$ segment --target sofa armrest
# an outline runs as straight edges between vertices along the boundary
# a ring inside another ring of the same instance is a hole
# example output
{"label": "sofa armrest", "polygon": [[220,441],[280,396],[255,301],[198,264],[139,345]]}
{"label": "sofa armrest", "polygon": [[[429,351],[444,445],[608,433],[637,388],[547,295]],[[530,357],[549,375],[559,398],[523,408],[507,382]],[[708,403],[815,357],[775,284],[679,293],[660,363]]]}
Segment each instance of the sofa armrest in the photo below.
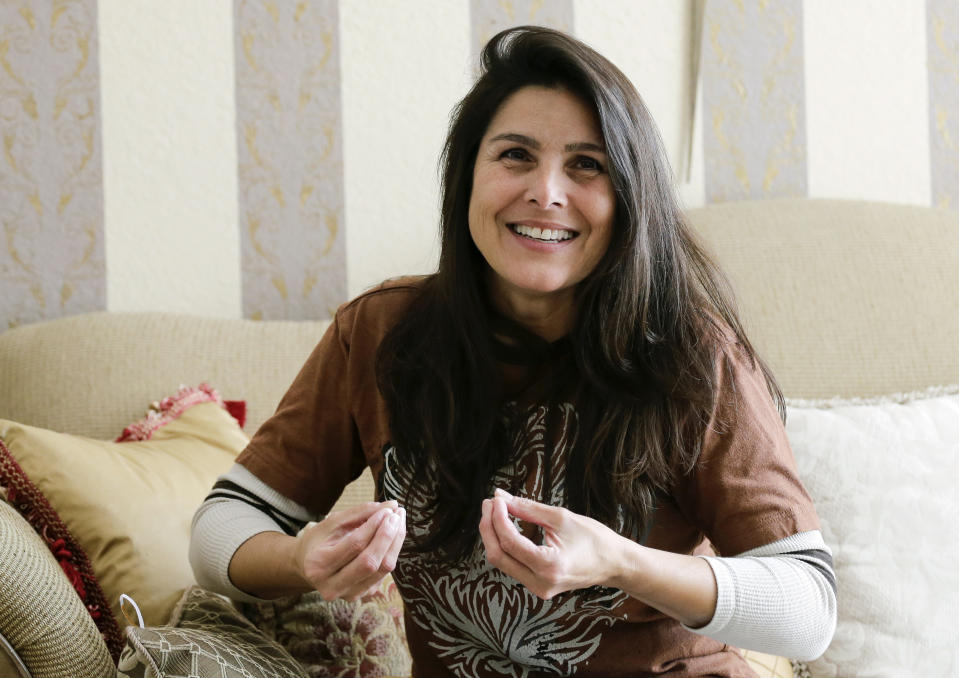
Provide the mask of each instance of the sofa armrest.
{"label": "sofa armrest", "polygon": [[[31,675],[74,677],[80,675],[96,678],[115,675],[115,668],[106,645],[96,625],[52,553],[30,525],[17,511],[0,497],[0,571],[5,582],[0,590],[0,634]],[[1,657],[11,653],[0,651]]]}

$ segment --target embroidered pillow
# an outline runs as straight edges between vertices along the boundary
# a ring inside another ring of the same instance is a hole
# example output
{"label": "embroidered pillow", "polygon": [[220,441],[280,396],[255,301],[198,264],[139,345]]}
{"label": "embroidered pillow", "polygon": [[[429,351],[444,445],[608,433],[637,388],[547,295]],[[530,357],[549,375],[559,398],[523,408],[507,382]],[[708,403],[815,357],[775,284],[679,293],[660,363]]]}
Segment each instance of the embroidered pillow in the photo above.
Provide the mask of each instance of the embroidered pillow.
{"label": "embroidered pillow", "polygon": [[193,585],[184,593],[167,626],[140,628],[132,625],[126,628],[127,642],[117,668],[117,678],[140,678],[147,675],[156,678],[305,678],[303,671],[282,647],[268,638],[248,621],[225,599]]}
{"label": "embroidered pillow", "polygon": [[879,399],[789,403],[787,429],[802,480],[817,505],[825,541],[833,551],[838,587],[838,622],[834,639],[822,658],[807,664],[811,678],[874,675],[905,676],[959,675],[959,645],[955,641],[954,611],[959,608],[959,541],[953,538],[959,503],[955,480],[959,474],[959,386]]}
{"label": "embroidered pillow", "polygon": [[391,576],[386,576],[374,591],[353,602],[342,600],[325,601],[315,592],[268,602],[244,605],[243,609],[247,617],[269,637],[276,640],[298,661],[311,678],[326,677],[376,678],[382,676],[408,676],[412,667],[406,641],[402,600]]}
{"label": "embroidered pillow", "polygon": [[792,663],[788,659],[751,650],[745,650],[741,653],[751,668],[756,672],[758,678],[794,678],[794,669]]}
{"label": "embroidered pillow", "polygon": [[[3,454],[17,463],[0,466],[0,486],[22,486],[24,475],[31,480],[87,556],[116,619],[123,625],[118,603],[120,593],[127,593],[139,604],[147,624],[165,624],[183,590],[195,582],[187,559],[191,517],[219,474],[226,471],[248,440],[213,389],[204,386],[198,389],[184,388],[175,396],[159,403],[145,421],[128,428],[123,437],[134,442],[108,442],[59,433],[0,419],[0,441],[6,446]],[[37,509],[25,505],[19,510],[26,515]]]}

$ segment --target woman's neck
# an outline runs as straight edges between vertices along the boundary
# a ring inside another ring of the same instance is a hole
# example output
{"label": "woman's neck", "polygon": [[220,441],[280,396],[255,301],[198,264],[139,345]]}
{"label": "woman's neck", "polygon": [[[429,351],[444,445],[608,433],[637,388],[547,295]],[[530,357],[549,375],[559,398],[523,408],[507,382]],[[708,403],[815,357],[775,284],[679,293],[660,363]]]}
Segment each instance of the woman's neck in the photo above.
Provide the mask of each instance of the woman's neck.
{"label": "woman's neck", "polygon": [[571,330],[575,314],[575,298],[573,290],[564,290],[560,292],[548,294],[529,294],[516,290],[503,289],[493,283],[488,288],[494,310],[511,319],[548,342],[553,342],[567,335]]}

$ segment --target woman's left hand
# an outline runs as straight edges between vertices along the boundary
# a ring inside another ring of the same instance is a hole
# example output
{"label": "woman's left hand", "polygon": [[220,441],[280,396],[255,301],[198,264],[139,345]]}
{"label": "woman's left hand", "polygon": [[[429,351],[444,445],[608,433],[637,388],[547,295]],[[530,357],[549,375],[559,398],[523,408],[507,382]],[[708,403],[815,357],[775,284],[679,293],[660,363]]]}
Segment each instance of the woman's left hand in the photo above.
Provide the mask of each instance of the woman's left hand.
{"label": "woman's left hand", "polygon": [[[562,592],[597,585],[614,586],[618,575],[617,557],[623,550],[622,537],[600,522],[560,507],[549,506],[527,499],[515,497],[497,489],[493,498],[484,500],[479,528],[488,560],[492,565],[520,582],[541,599],[549,599]],[[543,545],[537,545],[518,530],[510,516],[541,527],[544,535]]]}
{"label": "woman's left hand", "polygon": [[[645,547],[621,536],[602,523],[571,511],[512,496],[497,489],[494,497],[483,502],[480,532],[491,564],[524,585],[539,598],[548,599],[562,592],[597,585],[614,587],[693,628],[704,626],[712,619],[716,608],[718,588],[710,566],[703,558]],[[537,525],[543,529],[544,543],[538,546],[518,530],[511,517]]]}

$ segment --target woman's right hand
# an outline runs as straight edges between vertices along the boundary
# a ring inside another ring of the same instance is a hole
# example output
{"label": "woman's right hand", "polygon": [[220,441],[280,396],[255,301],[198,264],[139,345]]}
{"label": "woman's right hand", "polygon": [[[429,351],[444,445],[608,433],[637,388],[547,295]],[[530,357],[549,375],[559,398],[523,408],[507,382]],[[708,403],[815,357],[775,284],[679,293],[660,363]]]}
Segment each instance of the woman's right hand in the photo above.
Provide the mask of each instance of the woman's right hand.
{"label": "woman's right hand", "polygon": [[383,577],[394,569],[406,535],[405,510],[399,507],[395,500],[379,503],[372,502],[330,514],[323,520],[306,528],[297,536],[294,554],[295,565],[303,579],[326,600],[341,598],[354,601],[375,586]]}

